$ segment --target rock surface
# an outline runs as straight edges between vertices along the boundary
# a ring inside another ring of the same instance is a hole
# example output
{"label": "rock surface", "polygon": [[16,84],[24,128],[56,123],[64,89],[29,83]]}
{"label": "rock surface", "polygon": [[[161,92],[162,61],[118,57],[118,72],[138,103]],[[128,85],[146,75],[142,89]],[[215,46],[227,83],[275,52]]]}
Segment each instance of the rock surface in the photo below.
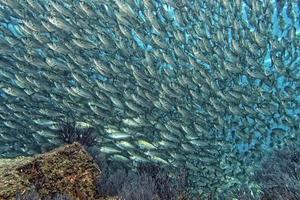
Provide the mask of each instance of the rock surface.
{"label": "rock surface", "polygon": [[74,199],[82,200],[89,199],[97,199],[96,190],[95,180],[101,176],[101,171],[90,155],[85,150],[80,144],[75,143],[73,144],[63,146],[47,153],[32,157],[21,157],[14,159],[0,159],[0,200],[6,200],[15,199],[16,194],[18,191],[22,194],[28,190],[34,188],[42,198],[51,196],[57,193],[63,193]]}

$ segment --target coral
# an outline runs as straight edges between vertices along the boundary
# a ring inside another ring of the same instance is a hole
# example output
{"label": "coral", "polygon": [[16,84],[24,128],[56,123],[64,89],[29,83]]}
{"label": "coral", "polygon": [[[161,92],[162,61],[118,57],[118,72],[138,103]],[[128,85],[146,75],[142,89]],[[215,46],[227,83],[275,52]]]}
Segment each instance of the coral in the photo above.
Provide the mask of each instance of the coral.
{"label": "coral", "polygon": [[179,198],[176,196],[183,196],[186,191],[188,185],[187,180],[187,173],[186,169],[181,169],[179,173],[176,174],[176,178],[172,179],[165,169],[154,164],[148,163],[143,163],[138,166],[138,173],[141,175],[145,174],[149,176],[154,180],[155,184],[155,190],[160,199],[169,199],[169,200]]}
{"label": "coral", "polygon": [[[39,197],[38,191],[37,193],[34,189],[30,189],[32,190],[26,192],[23,194],[18,193],[16,196],[16,200],[41,200],[40,195]],[[62,194],[57,194],[53,195],[53,197],[48,197],[44,199],[46,200],[72,200],[71,198],[66,195]]]}
{"label": "coral", "polygon": [[[33,187],[43,200],[44,199],[49,197],[53,198],[56,193],[63,193],[70,196],[70,198],[74,198],[81,197],[89,199],[93,199],[97,198],[95,181],[101,176],[101,171],[93,159],[79,143],[75,143],[70,145],[65,145],[50,152],[32,157],[27,158],[9,159],[0,160],[0,200],[7,200],[14,199],[14,198],[19,190],[19,194],[29,198],[34,195],[29,192],[24,193]],[[57,198],[63,198],[58,196]]]}
{"label": "coral", "polygon": [[231,199],[238,199],[249,200],[253,200],[260,199],[260,194],[255,192],[253,192],[252,188],[248,185],[244,184],[242,185],[237,187],[230,191],[224,196],[226,196]]}
{"label": "coral", "polygon": [[291,144],[287,146],[280,149],[276,149],[268,152],[267,151],[260,164],[255,167],[253,171],[253,174],[249,176],[249,182],[242,184],[238,186],[234,189],[225,194],[226,197],[230,197],[232,199],[238,199],[253,200],[257,199],[266,200],[284,200],[282,199],[295,200],[300,199],[300,150],[299,145]]}
{"label": "coral", "polygon": [[57,194],[52,198],[48,200],[72,200],[69,196],[62,194]]}
{"label": "coral", "polygon": [[176,175],[175,184],[174,182],[175,189],[177,193],[178,199],[181,200],[185,200],[189,198],[190,198],[188,191],[189,182],[188,181],[188,170],[185,168],[181,168],[180,171]]}
{"label": "coral", "polygon": [[108,196],[114,196],[118,195],[118,192],[122,187],[127,178],[127,174],[125,170],[119,169],[113,173],[105,177],[105,176],[102,177],[97,180],[97,191],[99,196],[107,197]]}
{"label": "coral", "polygon": [[28,180],[24,179],[24,177],[17,173],[16,172],[16,168],[20,166],[20,165],[24,165],[28,163],[32,162],[33,158],[31,157],[17,157],[19,158],[11,159],[0,159],[0,200],[4,199],[8,199],[16,195],[17,191],[24,191],[28,190],[29,187],[30,189],[30,183]]}
{"label": "coral", "polygon": [[102,152],[101,151],[99,147],[95,146],[88,146],[90,147],[86,147],[86,149],[93,158],[94,162],[98,165],[101,170],[102,174],[102,177],[107,175],[109,173],[109,169],[110,165],[109,166],[108,161],[105,154]]}
{"label": "coral", "polygon": [[153,178],[154,178],[154,180],[157,175],[162,169],[158,166],[154,164],[150,163],[140,163],[142,164],[138,165],[137,170],[139,174],[147,174]]}
{"label": "coral", "polygon": [[154,199],[167,200],[172,200],[179,199],[183,200],[187,198],[186,190],[187,186],[187,174],[185,169],[181,171],[173,178],[167,173],[165,169],[154,164],[148,163],[142,163],[137,167],[137,171],[132,171],[132,170],[128,172],[124,169],[119,169],[111,173],[108,172],[107,176],[102,176],[97,182],[97,191],[99,195],[104,197],[117,195],[123,200],[133,200],[137,199],[142,200]]}
{"label": "coral", "polygon": [[155,180],[150,176],[146,174],[143,174],[129,173],[126,179],[126,180],[118,194],[121,200],[152,200],[159,199],[163,200],[156,195],[156,189]]}
{"label": "coral", "polygon": [[82,145],[87,146],[91,146],[95,144],[97,136],[94,134],[94,130],[92,127],[84,128],[80,128],[76,127],[76,124],[73,120],[72,122],[68,121],[69,122],[62,122],[58,125],[58,129],[57,131],[59,135],[60,138],[65,142],[69,144],[76,142],[80,143]]}
{"label": "coral", "polygon": [[39,195],[35,190],[31,189],[31,190],[24,193],[25,194],[21,194],[18,192],[16,196],[16,200],[40,200],[40,196]]}
{"label": "coral", "polygon": [[[20,159],[16,159],[14,163],[10,160],[4,160],[0,166],[3,172],[10,166],[14,169],[12,173],[4,173],[4,175],[13,178],[12,174],[17,174],[23,178],[20,182],[25,185],[16,185],[18,182],[7,182],[10,185],[4,185],[4,190],[12,185],[18,186],[20,192],[13,192],[8,196],[0,195],[0,199],[11,199],[15,197],[19,200],[70,200],[74,198],[84,199],[88,198],[99,199],[107,198],[116,199],[116,196],[123,200],[133,200],[137,199],[142,200],[176,200],[187,200],[185,192],[187,183],[185,170],[172,176],[163,168],[157,165],[149,163],[143,163],[138,166],[135,171],[124,168],[116,162],[112,163],[108,163],[104,154],[100,152],[99,148],[93,147],[83,148],[78,142],[71,145],[67,145],[44,154],[32,158]],[[93,159],[87,154],[86,149],[93,153]],[[96,164],[104,167],[105,172],[99,169]],[[27,191],[30,188],[35,189]]]}
{"label": "coral", "polygon": [[300,199],[300,150],[299,146],[295,145],[292,145],[276,150],[267,157],[262,161],[261,167],[256,173],[255,178],[258,183],[260,183],[263,192],[262,199],[267,200],[286,199],[293,200]]}

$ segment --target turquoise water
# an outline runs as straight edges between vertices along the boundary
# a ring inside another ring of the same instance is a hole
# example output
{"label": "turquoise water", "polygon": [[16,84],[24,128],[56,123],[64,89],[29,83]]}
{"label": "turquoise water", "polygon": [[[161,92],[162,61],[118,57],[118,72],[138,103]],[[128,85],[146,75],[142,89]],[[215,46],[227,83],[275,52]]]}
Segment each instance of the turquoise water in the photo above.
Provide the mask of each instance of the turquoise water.
{"label": "turquoise water", "polygon": [[39,154],[62,144],[56,133],[58,122],[74,119],[79,126],[94,127],[100,138],[97,145],[110,159],[119,161],[133,168],[142,162],[151,162],[166,166],[173,172],[183,167],[188,169],[193,192],[205,196],[210,191],[221,193],[241,184],[250,183],[247,177],[267,152],[297,142],[300,131],[300,58],[299,54],[300,36],[299,20],[300,4],[296,1],[173,1],[136,0],[122,1],[41,1],[29,1],[0,0],[0,157]]}

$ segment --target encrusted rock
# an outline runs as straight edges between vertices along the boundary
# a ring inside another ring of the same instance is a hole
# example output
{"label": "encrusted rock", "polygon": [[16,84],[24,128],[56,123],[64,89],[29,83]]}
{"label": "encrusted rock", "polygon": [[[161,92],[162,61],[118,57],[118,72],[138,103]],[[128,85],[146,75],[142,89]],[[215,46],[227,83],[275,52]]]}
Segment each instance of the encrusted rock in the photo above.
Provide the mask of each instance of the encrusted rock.
{"label": "encrusted rock", "polygon": [[32,157],[22,157],[14,159],[0,159],[0,200],[5,200],[14,199],[18,190],[21,194],[32,188],[36,190],[42,198],[48,197],[53,195],[56,193],[63,193],[72,198],[81,200],[88,199],[97,199],[96,190],[96,180],[102,174],[99,168],[92,158],[78,142],[70,145],[66,145],[44,154]]}

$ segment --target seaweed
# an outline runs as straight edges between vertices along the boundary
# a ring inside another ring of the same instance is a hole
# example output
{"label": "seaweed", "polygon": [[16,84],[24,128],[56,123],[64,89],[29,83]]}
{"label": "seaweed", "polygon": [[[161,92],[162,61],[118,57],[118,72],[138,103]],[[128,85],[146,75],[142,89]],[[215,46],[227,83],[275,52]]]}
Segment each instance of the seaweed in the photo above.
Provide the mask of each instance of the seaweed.
{"label": "seaweed", "polygon": [[295,145],[291,145],[284,148],[276,150],[263,160],[260,169],[256,172],[255,176],[255,180],[261,185],[262,193],[262,199],[267,200],[285,199],[294,200],[300,199],[300,150],[299,146]]}
{"label": "seaweed", "polygon": [[59,123],[57,132],[60,138],[61,139],[66,143],[71,144],[75,142],[77,142],[84,146],[92,146],[96,144],[96,141],[97,137],[94,133],[94,129],[91,127],[86,128],[82,128],[76,127],[76,125],[75,121],[66,121],[68,122],[63,122]]}
{"label": "seaweed", "polygon": [[159,172],[162,170],[161,167],[158,166],[154,164],[150,163],[142,163],[138,165],[137,170],[139,174],[147,174],[151,176],[151,177],[155,179]]}
{"label": "seaweed", "polygon": [[143,174],[129,173],[126,178],[125,182],[118,193],[118,197],[122,200],[153,200],[158,199],[158,196],[156,192],[156,187],[155,180],[150,176],[146,174]]}
{"label": "seaweed", "polygon": [[22,194],[19,192],[17,192],[16,196],[16,200],[39,200],[41,199],[38,193],[33,189],[32,189],[28,191],[23,194]]}
{"label": "seaweed", "polygon": [[96,185],[98,195],[103,197],[114,196],[118,195],[119,191],[120,191],[124,184],[127,179],[127,174],[125,170],[120,169],[107,176],[104,176],[98,179],[96,183],[97,187]]}
{"label": "seaweed", "polygon": [[165,169],[154,164],[148,163],[142,163],[137,167],[137,171],[128,171],[124,169],[119,169],[111,173],[106,176],[101,177],[97,182],[97,189],[98,195],[103,197],[112,196],[117,196],[123,200],[133,200],[137,199],[142,200],[153,200],[151,199],[170,200],[180,199],[182,200],[187,198],[186,190],[187,188],[187,174],[185,169],[176,174],[176,178],[172,178]]}
{"label": "seaweed", "polygon": [[257,193],[253,192],[249,186],[250,185],[244,184],[243,184],[239,186],[233,189],[233,190],[226,194],[228,198],[233,199],[253,200],[259,199],[261,198],[259,193]]}
{"label": "seaweed", "polygon": [[149,176],[154,180],[155,184],[155,191],[159,198],[163,200],[166,199],[172,200],[173,199],[178,199],[178,195],[182,198],[188,194],[185,194],[188,186],[187,178],[188,174],[187,175],[187,170],[183,168],[176,174],[176,178],[171,178],[164,168],[163,168],[151,163],[143,163],[139,165],[137,169],[139,174],[141,175],[145,174]]}
{"label": "seaweed", "polygon": [[[39,196],[38,192],[35,191],[37,190],[32,189],[28,191],[23,194],[22,193],[21,195],[19,191],[16,196],[16,200],[39,200],[43,199]],[[44,200],[72,200],[71,198],[64,194],[56,194],[54,195],[52,196],[54,197],[49,197]]]}
{"label": "seaweed", "polygon": [[70,197],[64,194],[56,194],[54,197],[49,199],[50,200],[72,200]]}
{"label": "seaweed", "polygon": [[140,176],[142,176],[146,175],[152,178],[154,182],[155,186],[155,192],[159,197],[161,199],[173,199],[175,195],[175,192],[174,187],[172,187],[171,179],[167,174],[164,169],[154,164],[148,163],[143,163],[138,166],[138,172]]}
{"label": "seaweed", "polygon": [[[235,199],[239,199],[252,200],[256,199],[267,200],[280,200],[284,199],[291,200],[296,200],[300,199],[300,150],[299,145],[291,144],[287,146],[279,149],[274,149],[271,151],[266,153],[257,168],[253,171],[253,175],[248,176],[251,183],[243,184],[237,187],[226,195]],[[251,187],[253,183],[254,187],[252,189]]]}
{"label": "seaweed", "polygon": [[101,152],[100,148],[99,148],[95,146],[90,146],[92,147],[87,147],[86,149],[88,152],[92,157],[94,161],[99,167],[101,170],[102,176],[106,176],[109,172],[109,167],[111,167],[108,163],[108,161],[105,154],[102,152]]}

